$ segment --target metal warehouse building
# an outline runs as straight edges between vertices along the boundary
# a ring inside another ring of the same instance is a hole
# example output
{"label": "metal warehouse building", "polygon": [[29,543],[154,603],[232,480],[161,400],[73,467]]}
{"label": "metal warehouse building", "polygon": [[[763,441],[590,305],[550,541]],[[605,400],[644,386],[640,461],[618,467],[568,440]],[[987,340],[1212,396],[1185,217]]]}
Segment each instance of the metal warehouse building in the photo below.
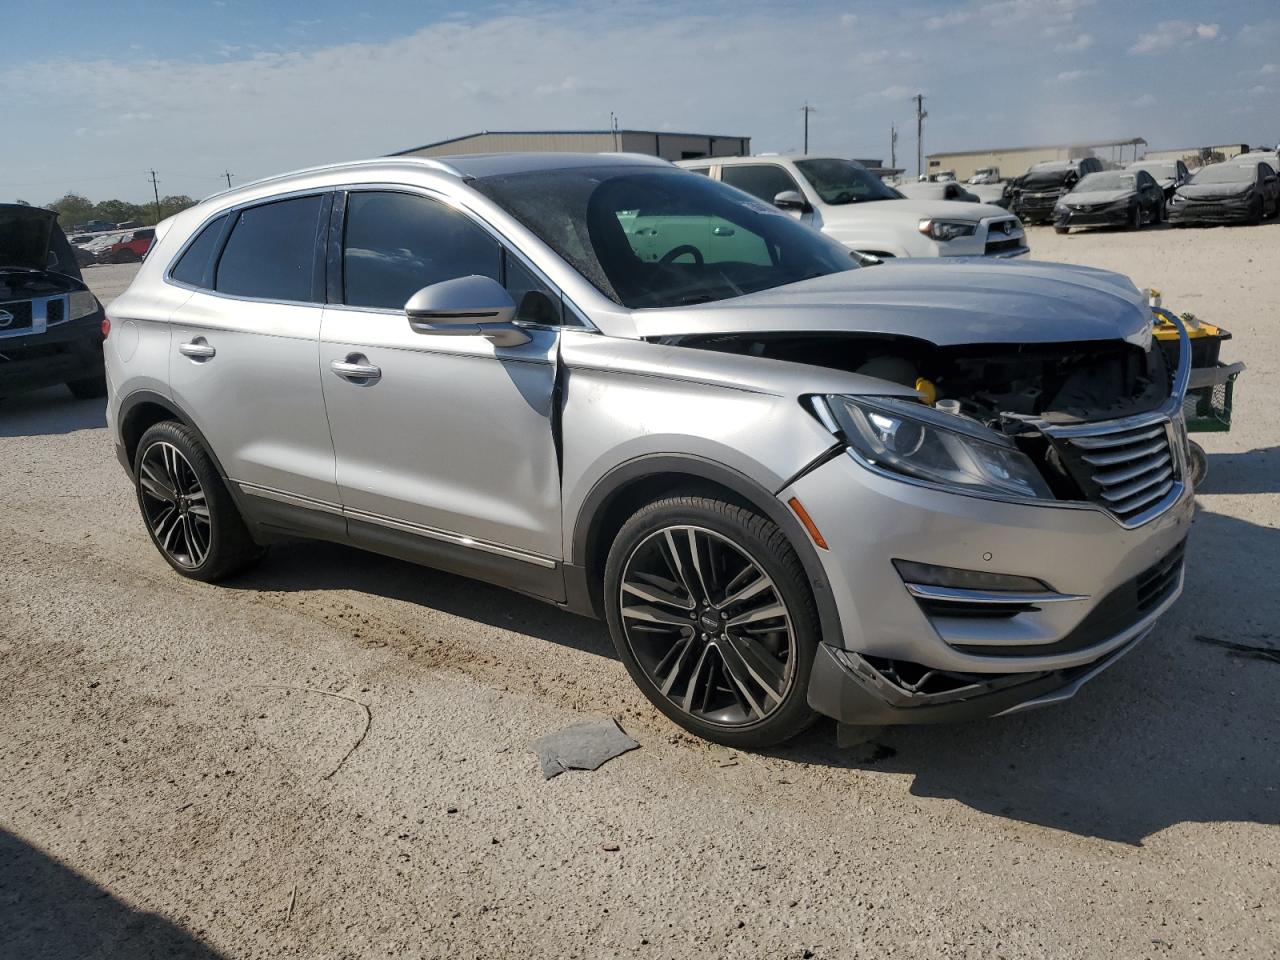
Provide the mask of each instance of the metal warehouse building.
{"label": "metal warehouse building", "polygon": [[945,171],[953,171],[958,180],[966,180],[980,168],[997,167],[1005,180],[1021,176],[1033,165],[1045,161],[1078,159],[1093,155],[1119,162],[1127,162],[1137,158],[1139,148],[1147,143],[1142,137],[1129,139],[1084,142],[1079,143],[1001,148],[931,154],[927,156],[928,173],[932,175]]}
{"label": "metal warehouse building", "polygon": [[1224,161],[1250,151],[1249,145],[1242,143],[1229,144],[1150,151],[1144,155],[1144,159],[1153,160],[1174,160],[1181,159],[1192,167],[1198,166],[1206,159],[1216,158],[1219,154]]}
{"label": "metal warehouse building", "polygon": [[584,152],[588,153],[623,152],[647,154],[674,161],[709,156],[737,156],[750,154],[750,137],[635,130],[586,130],[582,131],[484,131],[399,151],[390,155],[432,157],[479,153],[536,152]]}

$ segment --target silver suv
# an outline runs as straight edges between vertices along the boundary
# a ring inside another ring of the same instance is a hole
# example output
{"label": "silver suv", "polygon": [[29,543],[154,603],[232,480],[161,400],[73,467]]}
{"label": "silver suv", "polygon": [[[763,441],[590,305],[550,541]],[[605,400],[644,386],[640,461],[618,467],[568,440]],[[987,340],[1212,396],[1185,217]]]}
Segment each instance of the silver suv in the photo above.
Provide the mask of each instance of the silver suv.
{"label": "silver suv", "polygon": [[157,243],[127,293],[111,305],[106,349],[112,433],[152,540],[183,576],[213,581],[245,570],[271,541],[292,536],[331,540],[488,580],[607,621],[618,655],[647,697],[674,721],[705,737],[741,747],[781,742],[824,713],[851,725],[926,722],[1004,714],[1065,699],[1141,640],[1179,593],[1192,500],[1180,403],[1189,370],[1185,335],[1179,364],[1166,364],[1141,295],[1126,279],[1101,271],[1029,262],[905,261],[861,268],[841,245],[726,184],[636,156],[508,155],[350,163],[278,177],[214,196],[157,227]]}

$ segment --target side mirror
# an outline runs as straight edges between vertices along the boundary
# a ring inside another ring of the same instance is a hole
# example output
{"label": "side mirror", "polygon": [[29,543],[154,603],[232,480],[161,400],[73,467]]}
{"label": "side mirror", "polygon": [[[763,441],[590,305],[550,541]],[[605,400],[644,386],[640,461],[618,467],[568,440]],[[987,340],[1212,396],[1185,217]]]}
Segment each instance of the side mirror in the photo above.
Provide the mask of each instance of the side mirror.
{"label": "side mirror", "polygon": [[786,190],[777,193],[773,199],[773,205],[779,209],[791,211],[806,212],[811,209],[810,205],[797,190]]}
{"label": "side mirror", "polygon": [[516,306],[507,290],[490,277],[471,275],[430,285],[417,291],[405,304],[405,313],[413,330],[419,334],[441,336],[484,336],[497,346],[516,346],[529,342],[531,338],[513,324]]}

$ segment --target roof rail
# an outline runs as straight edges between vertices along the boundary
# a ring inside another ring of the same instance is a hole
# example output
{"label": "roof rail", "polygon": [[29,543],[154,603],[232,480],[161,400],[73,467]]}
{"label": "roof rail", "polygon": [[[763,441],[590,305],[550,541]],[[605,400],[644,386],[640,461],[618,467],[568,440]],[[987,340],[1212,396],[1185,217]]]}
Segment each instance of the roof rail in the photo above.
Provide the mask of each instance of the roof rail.
{"label": "roof rail", "polygon": [[387,166],[426,167],[457,177],[463,176],[457,169],[447,163],[435,158],[419,157],[379,157],[365,159],[337,162],[289,171],[262,178],[215,192],[201,199],[200,203],[244,190],[300,176],[331,171],[372,166]]}

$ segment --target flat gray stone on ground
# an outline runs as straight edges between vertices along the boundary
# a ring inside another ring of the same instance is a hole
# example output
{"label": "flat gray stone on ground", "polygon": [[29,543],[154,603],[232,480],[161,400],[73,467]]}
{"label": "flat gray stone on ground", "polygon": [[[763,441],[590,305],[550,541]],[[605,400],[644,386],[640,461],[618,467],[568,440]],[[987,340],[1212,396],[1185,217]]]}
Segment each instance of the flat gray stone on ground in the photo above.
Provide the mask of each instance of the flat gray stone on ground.
{"label": "flat gray stone on ground", "polygon": [[531,750],[538,755],[544,777],[549,780],[570,769],[595,770],[612,758],[639,747],[638,743],[623,732],[611,717],[575,724],[540,738],[531,744]]}

